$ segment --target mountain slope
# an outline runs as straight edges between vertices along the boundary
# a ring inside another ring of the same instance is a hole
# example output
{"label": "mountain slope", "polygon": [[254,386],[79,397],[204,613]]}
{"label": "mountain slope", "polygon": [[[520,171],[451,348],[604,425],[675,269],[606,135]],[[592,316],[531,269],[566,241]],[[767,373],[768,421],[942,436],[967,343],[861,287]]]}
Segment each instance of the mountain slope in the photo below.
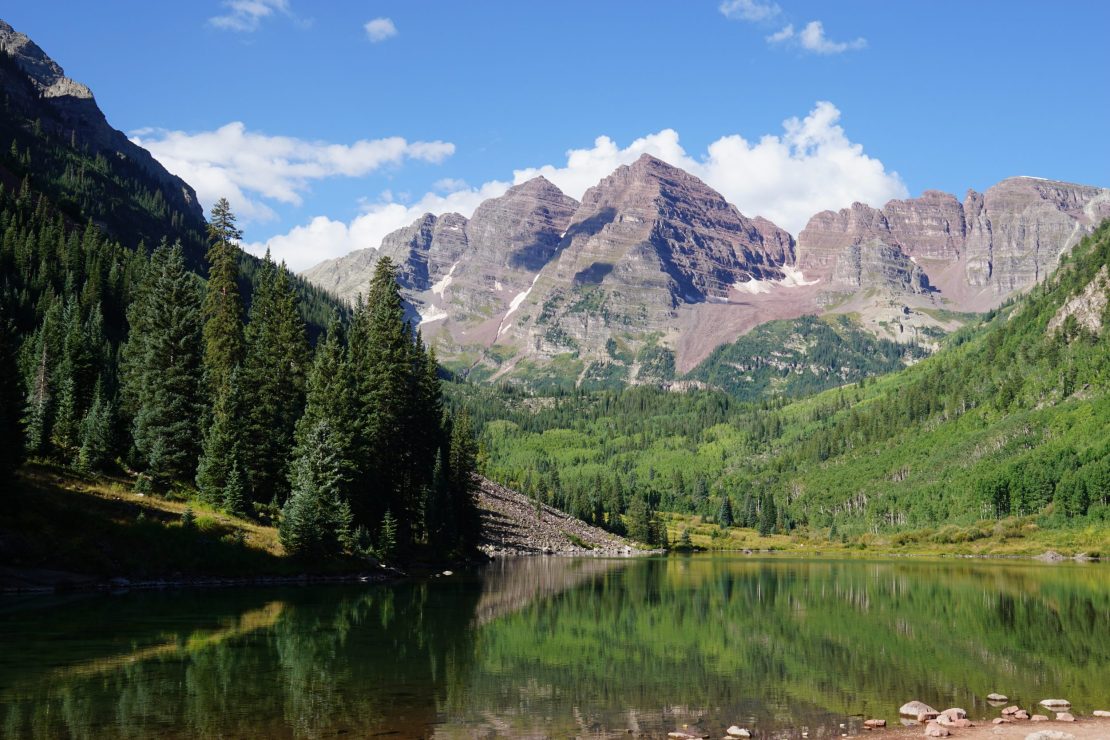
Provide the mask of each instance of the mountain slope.
{"label": "mountain slope", "polygon": [[[205,217],[192,187],[168,171],[147,152],[109,124],[88,87],[65,76],[62,68],[28,37],[0,19],[0,163],[0,185],[17,194],[26,188],[30,198],[41,196],[64,216],[68,228],[83,228],[88,221],[129,249],[144,244],[149,251],[163,239],[181,242],[189,268],[203,275],[206,270],[207,237]],[[347,308],[316,286],[295,275],[292,280],[300,297],[300,309],[312,335],[316,336],[334,315],[344,313]],[[241,289],[248,301],[261,259],[240,253]]]}
{"label": "mountain slope", "polygon": [[579,205],[541,177],[513,188],[504,196],[485,202],[469,220],[457,214],[429,215],[385,238],[380,249],[365,249],[307,270],[307,279],[349,298],[363,290],[378,256],[387,255],[398,264],[410,312],[450,369],[470,378],[518,383],[529,388],[572,387],[591,388],[640,383],[671,383],[764,322],[822,314],[844,317],[879,340],[916,347],[935,348],[938,338],[967,322],[969,312],[986,311],[1043,280],[1063,253],[1110,213],[1110,190],[1025,177],[1007,179],[980,194],[970,191],[964,200],[935,191],[875,208],[858,203],[840,211],[817,213],[796,238],[762,218],[748,218],[702,181],[647,154],[631,165],[623,166],[588,191]]}
{"label": "mountain slope", "polygon": [[650,388],[534,399],[464,387],[455,388],[458,403],[470,403],[484,424],[488,476],[517,485],[523,492],[549,491],[556,502],[592,495],[642,496],[664,509],[715,517],[725,495],[731,498],[734,512],[763,509],[770,494],[780,511],[776,527],[836,528],[845,533],[940,529],[939,537],[1011,536],[1028,523],[1043,527],[1103,527],[1110,518],[1110,263],[1110,221],[1085,238],[1041,286],[949,337],[935,355],[903,371],[792,402],[777,400],[743,405],[718,392],[665,393]]}

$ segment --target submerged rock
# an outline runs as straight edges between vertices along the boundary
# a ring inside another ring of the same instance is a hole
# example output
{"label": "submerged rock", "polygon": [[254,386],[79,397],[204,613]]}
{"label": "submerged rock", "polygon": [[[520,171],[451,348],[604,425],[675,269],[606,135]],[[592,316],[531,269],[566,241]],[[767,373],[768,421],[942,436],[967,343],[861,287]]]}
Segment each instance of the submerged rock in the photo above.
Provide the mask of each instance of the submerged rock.
{"label": "submerged rock", "polygon": [[988,701],[995,702],[1004,702],[1008,701],[1008,697],[1005,695],[997,693],[991,693],[986,696]]}

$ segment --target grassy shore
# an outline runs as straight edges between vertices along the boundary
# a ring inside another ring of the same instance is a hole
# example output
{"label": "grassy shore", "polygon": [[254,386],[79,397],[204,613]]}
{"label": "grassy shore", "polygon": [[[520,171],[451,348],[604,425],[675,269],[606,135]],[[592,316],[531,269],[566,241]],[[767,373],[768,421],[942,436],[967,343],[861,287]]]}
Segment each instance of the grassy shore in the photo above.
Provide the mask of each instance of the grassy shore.
{"label": "grassy shore", "polygon": [[[122,478],[82,476],[47,465],[25,465],[7,491],[6,513],[0,519],[0,564],[16,570],[45,569],[111,577],[188,579],[199,577],[291,576],[309,572],[320,575],[350,573],[367,568],[365,561],[346,560],[306,563],[284,555],[275,527],[215,510],[182,492],[164,495],[135,493],[129,481]],[[187,507],[194,513],[190,524],[185,515]]]}
{"label": "grassy shore", "polygon": [[697,516],[665,513],[671,544],[678,543],[685,530],[694,546],[708,550],[772,550],[799,553],[850,554],[964,555],[987,557],[1033,557],[1051,550],[1067,557],[1084,554],[1090,557],[1107,557],[1110,553],[1110,527],[1100,522],[1069,528],[1041,528],[1034,517],[1012,517],[998,521],[989,520],[962,527],[946,525],[936,529],[863,535],[855,538],[843,538],[827,531],[799,531],[786,535],[762,536],[754,529],[736,527],[722,528]]}

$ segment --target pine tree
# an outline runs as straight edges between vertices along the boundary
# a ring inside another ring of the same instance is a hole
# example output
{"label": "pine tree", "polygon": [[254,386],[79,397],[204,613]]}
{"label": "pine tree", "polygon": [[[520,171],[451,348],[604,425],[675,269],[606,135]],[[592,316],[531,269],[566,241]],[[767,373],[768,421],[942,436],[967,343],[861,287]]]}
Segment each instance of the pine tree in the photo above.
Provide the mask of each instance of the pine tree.
{"label": "pine tree", "polygon": [[760,511],[758,527],[760,535],[766,536],[774,532],[776,527],[777,516],[775,502],[772,495],[769,493],[764,495]]}
{"label": "pine tree", "polygon": [[652,544],[652,525],[650,511],[642,496],[633,494],[628,509],[628,537],[635,541],[647,544]]}
{"label": "pine tree", "polygon": [[80,446],[76,459],[76,468],[85,471],[94,471],[103,469],[111,462],[115,448],[115,416],[114,405],[104,392],[102,383],[98,381],[94,393],[93,401],[80,426]]}
{"label": "pine tree", "polygon": [[717,517],[717,523],[723,527],[732,527],[734,522],[732,506],[730,497],[726,493],[723,498]]}
{"label": "pine tree", "polygon": [[304,406],[305,380],[308,358],[308,347],[304,324],[297,310],[297,300],[286,269],[273,263],[268,257],[259,275],[250,313],[250,323],[247,328],[247,353],[243,371],[243,389],[247,404],[242,462],[254,499],[262,502],[285,501],[289,491],[289,464],[294,446],[294,428]]}
{"label": "pine tree", "polygon": [[244,337],[242,307],[238,284],[238,242],[242,235],[235,223],[235,217],[227,200],[222,197],[212,208],[208,227],[209,249],[207,253],[208,279],[203,308],[204,369],[209,391],[213,398],[224,392],[234,370],[244,360]]}
{"label": "pine tree", "polygon": [[222,503],[225,510],[229,513],[244,517],[247,513],[247,504],[249,497],[246,490],[244,481],[237,460],[233,460],[225,484]]}
{"label": "pine tree", "polygon": [[[246,404],[241,386],[239,368],[235,368],[225,384],[217,393],[211,416],[211,423],[204,437],[202,454],[197,466],[196,483],[202,496],[212,504],[224,503],[226,489],[229,484],[229,477],[233,467],[244,452],[243,432],[246,415]],[[245,484],[240,480],[240,489],[245,492]],[[241,509],[246,510],[245,504]]]}
{"label": "pine tree", "polygon": [[469,413],[463,407],[452,421],[448,458],[448,479],[452,502],[452,511],[458,536],[457,545],[460,552],[466,552],[477,546],[480,535],[481,524],[474,498],[476,487],[475,483],[477,446],[473,436]]}
{"label": "pine tree", "polygon": [[[16,341],[13,328],[7,318],[0,311],[0,484],[8,480],[22,462],[24,453],[23,425],[22,420],[24,401],[24,390],[20,381],[16,352]],[[0,490],[7,490],[1,485]]]}
{"label": "pine tree", "polygon": [[132,435],[139,460],[154,478],[164,480],[180,480],[193,475],[199,452],[199,418],[203,406],[200,392],[202,387],[200,293],[196,278],[185,270],[183,254],[179,243],[170,248],[163,243],[155,252],[150,269],[144,278],[144,288],[128,315],[132,325],[128,353],[134,363],[124,381],[134,386],[130,392],[138,405],[132,425]]}
{"label": "pine tree", "polygon": [[343,482],[343,471],[339,453],[326,422],[322,422],[307,434],[302,445],[298,446],[297,455],[292,472],[291,494],[283,508],[279,534],[283,547],[292,554],[308,557],[329,557],[340,553],[344,542],[348,541],[352,525],[350,510],[342,496]]}

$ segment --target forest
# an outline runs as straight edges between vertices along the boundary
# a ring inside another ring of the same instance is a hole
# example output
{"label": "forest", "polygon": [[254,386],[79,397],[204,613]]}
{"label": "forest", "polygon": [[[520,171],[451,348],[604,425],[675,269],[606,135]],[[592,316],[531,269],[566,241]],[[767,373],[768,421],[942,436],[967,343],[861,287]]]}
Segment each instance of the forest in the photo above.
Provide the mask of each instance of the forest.
{"label": "forest", "polygon": [[381,262],[367,298],[356,307],[346,326],[337,315],[313,351],[288,271],[266,258],[258,270],[248,302],[240,293],[238,231],[228,203],[222,199],[212,210],[206,280],[188,269],[180,242],[129,249],[107,238],[91,223],[75,229],[25,182],[17,192],[0,187],[0,272],[2,276],[2,378],[3,474],[10,477],[25,458],[87,473],[125,473],[139,493],[176,493],[241,516],[279,523],[282,543],[290,554],[317,559],[348,554],[391,560],[410,556],[416,548],[444,557],[468,553],[477,528],[470,493],[475,446],[467,415],[444,412],[436,360],[404,317],[392,264]]}
{"label": "forest", "polygon": [[[940,538],[978,538],[1018,517],[1034,517],[1038,527],[1084,527],[1110,519],[1110,401],[1107,397],[1110,339],[1062,308],[1105,273],[1110,251],[1110,226],[1104,224],[1063,259],[1058,270],[1039,286],[946,338],[939,352],[911,367],[795,399],[776,392],[750,401],[716,390],[674,393],[647,386],[595,393],[571,392],[534,398],[509,388],[486,389],[458,384],[448,387],[453,398],[483,410],[476,420],[481,432],[480,467],[490,477],[561,506],[604,527],[623,527],[623,516],[639,497],[649,506],[769,532],[788,532],[800,527],[853,535],[930,529]],[[1098,326],[1106,326],[1110,316],[1103,308]]]}

